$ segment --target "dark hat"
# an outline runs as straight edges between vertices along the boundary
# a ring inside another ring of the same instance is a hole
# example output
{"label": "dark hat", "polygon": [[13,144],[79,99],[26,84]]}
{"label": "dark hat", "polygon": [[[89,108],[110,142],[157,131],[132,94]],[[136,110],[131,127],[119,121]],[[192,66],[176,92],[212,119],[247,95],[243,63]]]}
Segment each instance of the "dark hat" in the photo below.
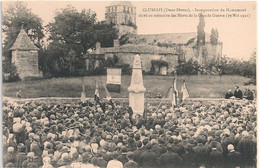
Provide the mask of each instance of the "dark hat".
{"label": "dark hat", "polygon": [[142,148],[142,142],[140,140],[136,142],[136,147],[140,148],[141,146]]}
{"label": "dark hat", "polygon": [[152,143],[150,142],[148,142],[145,147],[147,148],[145,149],[151,149],[152,147]]}
{"label": "dark hat", "polygon": [[112,153],[112,157],[115,159],[117,159],[119,155],[120,154],[116,151],[113,151]]}
{"label": "dark hat", "polygon": [[127,151],[127,147],[126,146],[122,146],[121,148],[121,152],[124,153],[128,152]]}
{"label": "dark hat", "polygon": [[145,145],[149,142],[148,138],[144,138],[146,139],[143,139],[142,143]]}

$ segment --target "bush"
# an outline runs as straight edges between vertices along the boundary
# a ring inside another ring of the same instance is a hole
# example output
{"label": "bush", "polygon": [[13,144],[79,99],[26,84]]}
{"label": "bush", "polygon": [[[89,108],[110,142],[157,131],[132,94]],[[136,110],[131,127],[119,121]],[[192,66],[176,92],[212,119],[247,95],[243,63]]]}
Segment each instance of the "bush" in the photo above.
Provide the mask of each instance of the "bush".
{"label": "bush", "polygon": [[3,82],[11,82],[20,81],[21,80],[18,74],[16,66],[12,63],[9,70],[9,75],[5,76],[4,74],[3,77]]}
{"label": "bush", "polygon": [[158,67],[160,72],[161,67],[168,67],[168,62],[161,60],[151,60],[151,63],[150,74],[155,74],[156,73],[155,70],[156,72],[156,67]]}
{"label": "bush", "polygon": [[190,60],[184,63],[180,64],[176,67],[177,74],[183,75],[187,75],[198,74],[199,66],[197,62],[192,60],[191,58]]}

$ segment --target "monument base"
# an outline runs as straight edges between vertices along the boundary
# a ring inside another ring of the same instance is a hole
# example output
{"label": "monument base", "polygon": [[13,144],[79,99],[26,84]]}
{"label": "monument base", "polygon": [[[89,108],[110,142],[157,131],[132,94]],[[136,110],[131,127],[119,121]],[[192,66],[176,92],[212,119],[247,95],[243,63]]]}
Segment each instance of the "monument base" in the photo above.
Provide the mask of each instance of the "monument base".
{"label": "monument base", "polygon": [[144,109],[144,104],[139,102],[144,102],[144,92],[134,93],[136,92],[129,92],[129,105],[132,109],[134,114],[136,114],[143,115]]}

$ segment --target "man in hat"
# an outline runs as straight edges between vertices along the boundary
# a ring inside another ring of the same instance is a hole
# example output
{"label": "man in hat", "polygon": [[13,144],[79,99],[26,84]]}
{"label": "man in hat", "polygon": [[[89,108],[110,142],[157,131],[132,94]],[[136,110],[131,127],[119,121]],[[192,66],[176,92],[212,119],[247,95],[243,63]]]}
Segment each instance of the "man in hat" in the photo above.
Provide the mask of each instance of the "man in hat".
{"label": "man in hat", "polygon": [[15,163],[14,152],[14,148],[12,147],[8,147],[7,152],[8,153],[4,156],[3,160],[3,164],[4,166],[9,163],[12,162],[10,163]]}
{"label": "man in hat", "polygon": [[119,155],[120,154],[116,151],[114,151],[113,153],[112,151],[112,156],[113,160],[110,160],[107,165],[107,168],[123,168],[123,166],[122,162],[121,162],[117,159]]}
{"label": "man in hat", "polygon": [[254,99],[253,92],[247,87],[244,93],[244,98],[249,100],[253,100]]}
{"label": "man in hat", "polygon": [[41,160],[42,152],[43,152],[39,145],[40,141],[40,137],[38,135],[34,135],[33,140],[33,141],[30,147],[30,151],[34,153],[35,161],[37,162],[38,166],[42,166],[42,158]]}
{"label": "man in hat", "polygon": [[231,89],[229,89],[225,96],[225,99],[231,99],[229,98],[233,97],[233,93],[232,93]]}
{"label": "man in hat", "polygon": [[140,159],[143,152],[145,151],[142,147],[142,142],[141,141],[137,141],[136,144],[137,149],[133,152],[133,160],[138,163],[139,166],[140,164]]}
{"label": "man in hat", "polygon": [[134,161],[133,160],[134,153],[132,152],[127,152],[128,163],[127,161],[124,165],[124,168],[139,168],[139,165]]}
{"label": "man in hat", "polygon": [[212,151],[210,152],[209,159],[209,165],[212,167],[223,167],[222,162],[223,164],[223,153],[221,151],[217,150],[217,144],[213,143],[212,146]]}
{"label": "man in hat", "polygon": [[159,144],[155,144],[152,149],[152,151],[156,153],[157,157],[158,157],[167,151],[166,148],[165,143],[165,139],[163,137],[159,137],[158,140]]}
{"label": "man in hat", "polygon": [[27,159],[27,156],[25,152],[26,152],[26,147],[23,145],[22,145],[18,147],[18,153],[16,154],[15,161],[15,167],[18,167],[16,168],[22,167],[22,163]]}
{"label": "man in hat", "polygon": [[34,159],[34,153],[33,152],[29,152],[27,155],[27,160],[25,160],[22,164],[22,168],[30,168],[28,167],[33,168],[38,168],[38,166]]}
{"label": "man in hat", "polygon": [[205,145],[206,140],[204,136],[200,134],[199,136],[198,134],[197,141],[197,146],[193,148],[194,154],[195,159],[198,165],[204,164],[205,166],[208,161],[208,157],[210,152],[208,146]]}
{"label": "man in hat", "polygon": [[127,153],[127,147],[126,146],[122,146],[121,149],[121,154],[118,158],[119,161],[123,163],[123,165],[128,161],[127,157],[126,153],[127,155],[126,151]]}
{"label": "man in hat", "polygon": [[145,147],[146,149],[147,150],[143,152],[140,158],[140,167],[145,168],[155,168],[156,166],[156,162],[157,158],[156,153],[155,153],[151,151],[152,147],[152,146],[151,142],[148,142]]}
{"label": "man in hat", "polygon": [[255,165],[256,151],[256,142],[254,142],[250,136],[247,131],[243,131],[242,133],[242,137],[237,146],[238,148],[238,150],[241,154],[242,155],[241,160],[244,166],[254,167],[253,166]]}
{"label": "man in hat", "polygon": [[225,164],[227,168],[232,167],[239,167],[241,163],[240,164],[241,160],[241,153],[237,151],[234,150],[234,146],[231,144],[230,144],[227,146],[228,152],[227,156],[225,160]]}
{"label": "man in hat", "polygon": [[99,149],[97,152],[97,166],[101,168],[106,168],[107,166],[107,162],[103,159],[102,150]]}
{"label": "man in hat", "polygon": [[239,86],[236,86],[234,93],[234,96],[238,99],[242,99],[243,97],[242,91],[239,89]]}
{"label": "man in hat", "polygon": [[161,167],[168,168],[177,167],[181,167],[182,159],[178,154],[173,152],[173,145],[170,145],[169,147],[168,145],[167,152],[163,154],[159,157],[159,161],[158,162]]}

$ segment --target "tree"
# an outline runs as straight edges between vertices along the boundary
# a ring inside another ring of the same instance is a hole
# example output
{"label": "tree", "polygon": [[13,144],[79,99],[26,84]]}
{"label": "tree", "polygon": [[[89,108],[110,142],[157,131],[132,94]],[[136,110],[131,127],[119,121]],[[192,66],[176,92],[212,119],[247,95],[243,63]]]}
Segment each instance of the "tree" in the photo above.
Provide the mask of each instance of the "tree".
{"label": "tree", "polygon": [[213,45],[217,45],[218,44],[218,40],[219,34],[217,29],[213,29],[212,27],[210,38],[210,43]]}
{"label": "tree", "polygon": [[89,10],[82,10],[81,12],[77,11],[74,7],[70,6],[68,6],[68,7],[56,12],[54,19],[54,21],[48,24],[47,28],[50,33],[50,35],[49,40],[58,42],[62,44],[62,43],[66,44],[69,48],[74,50],[77,53],[83,53],[85,54],[89,48],[91,48],[95,45],[95,41],[93,41],[94,37],[94,25],[96,21],[96,15],[93,11]]}
{"label": "tree", "polygon": [[252,51],[254,52],[252,53],[249,61],[244,61],[242,67],[242,75],[245,77],[250,78],[250,81],[247,83],[245,84],[252,84],[256,85],[256,51]]}
{"label": "tree", "polygon": [[37,47],[41,48],[40,42],[44,36],[42,22],[41,18],[31,12],[31,11],[32,10],[27,8],[27,4],[23,2],[12,2],[8,7],[3,13],[2,30],[4,39],[3,40],[3,55],[5,58],[5,62],[4,60],[3,64],[10,65],[5,68],[4,67],[3,72],[9,73],[11,66],[11,53],[9,50],[15,41],[21,29],[22,25],[25,30],[28,34],[31,39],[35,44]]}
{"label": "tree", "polygon": [[57,55],[56,51],[49,51],[50,54],[54,54],[53,57],[57,58],[56,61],[60,61],[62,63],[55,63],[59,70],[63,69],[63,72],[67,73],[62,75],[68,75],[67,72],[72,76],[77,69],[83,68],[83,57],[87,52],[90,48],[94,48],[97,41],[99,41],[103,47],[109,47],[113,46],[113,41],[117,36],[117,32],[112,25],[108,25],[103,23],[96,23],[96,13],[90,10],[86,10],[78,11],[73,6],[69,6],[56,12],[53,23],[52,22],[47,25],[47,29],[50,33],[49,40],[52,41],[51,46],[48,50],[64,47],[63,51],[58,51],[63,54]]}
{"label": "tree", "polygon": [[[55,58],[56,63],[54,64],[56,68],[59,72],[54,75],[58,75],[60,72],[60,75],[64,76],[72,75],[75,71],[82,64],[83,60],[83,55],[86,54],[88,49],[94,47],[95,43],[94,38],[95,40],[94,29],[94,25],[96,21],[96,15],[93,11],[89,10],[82,10],[81,12],[77,11],[74,7],[69,6],[56,12],[54,19],[55,20],[47,25],[47,29],[50,34],[49,40],[51,41],[50,47],[48,48],[48,52],[50,55],[49,59]],[[59,50],[58,54],[56,51],[50,51],[58,48]],[[53,69],[54,67],[50,68]]]}
{"label": "tree", "polygon": [[95,28],[95,33],[94,31],[96,38],[95,36],[95,41],[97,41],[101,43],[102,47],[113,47],[113,40],[118,38],[118,33],[117,29],[115,29],[113,24],[107,24],[103,22],[99,22],[94,26]]}

